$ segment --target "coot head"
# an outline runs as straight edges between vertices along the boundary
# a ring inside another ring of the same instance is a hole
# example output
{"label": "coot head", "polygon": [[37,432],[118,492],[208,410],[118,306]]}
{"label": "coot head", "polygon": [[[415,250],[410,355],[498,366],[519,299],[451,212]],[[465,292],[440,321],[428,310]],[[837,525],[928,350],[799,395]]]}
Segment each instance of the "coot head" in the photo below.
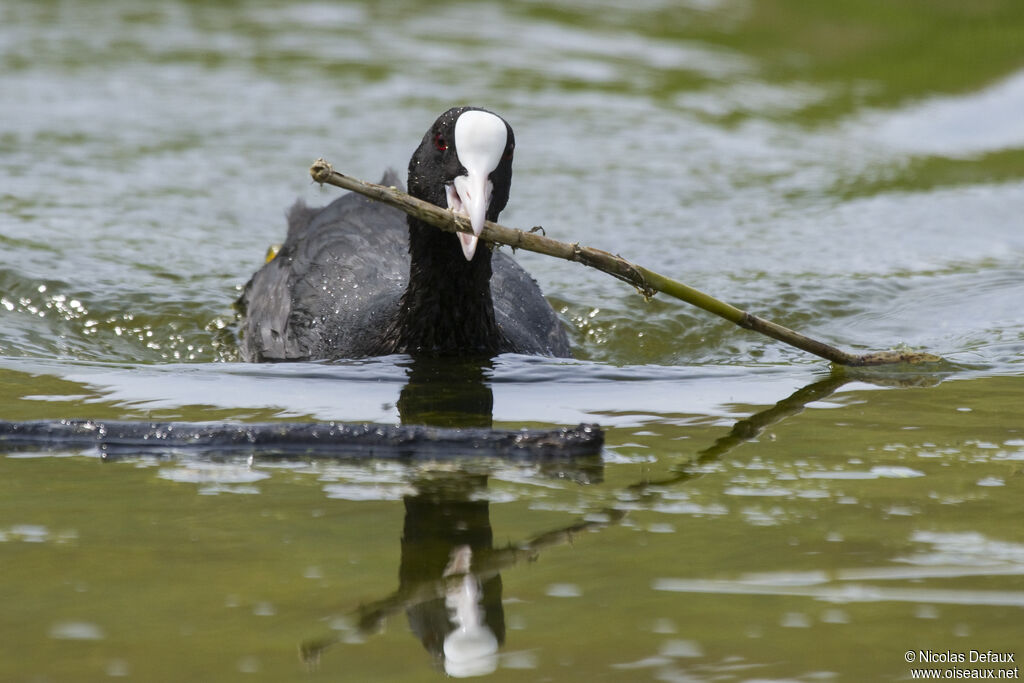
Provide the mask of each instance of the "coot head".
{"label": "coot head", "polygon": [[472,107],[457,107],[449,110],[440,116],[425,134],[421,143],[410,160],[408,182],[409,194],[437,205],[468,215],[474,234],[458,233],[459,243],[466,261],[472,261],[476,252],[478,237],[486,220],[496,221],[509,198],[515,142],[513,131],[506,121],[492,112]]}

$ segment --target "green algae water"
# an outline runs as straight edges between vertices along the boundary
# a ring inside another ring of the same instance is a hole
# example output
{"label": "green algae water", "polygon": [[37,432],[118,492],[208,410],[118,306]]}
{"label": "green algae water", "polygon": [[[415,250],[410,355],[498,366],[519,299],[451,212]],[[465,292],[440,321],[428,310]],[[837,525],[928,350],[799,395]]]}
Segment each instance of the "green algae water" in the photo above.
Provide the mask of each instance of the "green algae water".
{"label": "green algae water", "polygon": [[[164,452],[15,449],[0,450],[0,681],[433,681],[455,676],[505,681],[859,681],[1015,674],[1024,654],[1024,119],[1024,6],[1015,1],[806,3],[784,0],[591,3],[64,2],[8,0],[0,6],[0,419],[414,422],[550,428],[592,421],[607,432],[602,455],[574,463],[334,461]],[[501,356],[466,374],[431,368],[400,358],[252,366],[237,359],[232,301],[285,229],[284,212],[296,198],[323,205],[339,193],[310,183],[307,168],[322,155],[344,173],[375,181],[389,166],[400,170],[436,114],[461,103],[499,111],[514,127],[518,144],[511,199],[501,222],[615,252],[755,313],[854,352],[906,348],[942,355],[940,366],[847,372],[659,296],[649,301],[616,280],[569,263],[518,253],[571,330],[573,361]]]}

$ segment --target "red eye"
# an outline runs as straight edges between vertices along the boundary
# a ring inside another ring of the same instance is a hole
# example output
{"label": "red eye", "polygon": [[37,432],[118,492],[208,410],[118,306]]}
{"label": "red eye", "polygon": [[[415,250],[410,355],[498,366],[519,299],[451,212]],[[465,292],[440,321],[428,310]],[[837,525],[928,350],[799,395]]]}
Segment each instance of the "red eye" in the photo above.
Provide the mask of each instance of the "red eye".
{"label": "red eye", "polygon": [[514,145],[508,145],[503,155],[503,159],[508,160],[512,160],[514,153]]}
{"label": "red eye", "polygon": [[446,151],[448,147],[448,143],[445,137],[440,133],[436,133],[434,141],[435,141],[435,145],[438,151]]}

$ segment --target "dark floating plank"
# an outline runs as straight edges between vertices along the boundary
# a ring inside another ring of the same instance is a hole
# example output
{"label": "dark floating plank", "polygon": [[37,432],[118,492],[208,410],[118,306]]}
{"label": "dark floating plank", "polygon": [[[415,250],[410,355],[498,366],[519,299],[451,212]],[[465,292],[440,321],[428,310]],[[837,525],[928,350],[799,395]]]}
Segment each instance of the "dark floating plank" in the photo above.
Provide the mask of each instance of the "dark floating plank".
{"label": "dark floating plank", "polygon": [[378,424],[322,423],[207,423],[75,420],[69,419],[19,422],[0,422],[0,446],[49,450],[96,447],[107,454],[127,455],[175,451],[224,454],[251,454],[266,457],[280,457],[430,459],[472,456],[504,458],[525,461],[562,460],[600,455],[605,437],[599,425],[589,424],[546,430],[500,430],[481,428],[451,428]]}

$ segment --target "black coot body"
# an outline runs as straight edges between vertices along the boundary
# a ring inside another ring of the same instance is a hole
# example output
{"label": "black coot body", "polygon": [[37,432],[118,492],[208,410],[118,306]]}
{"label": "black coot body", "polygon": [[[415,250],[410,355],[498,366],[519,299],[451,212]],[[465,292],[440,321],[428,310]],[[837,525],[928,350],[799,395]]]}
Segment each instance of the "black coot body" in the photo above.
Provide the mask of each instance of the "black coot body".
{"label": "black coot body", "polygon": [[[277,255],[260,269],[246,285],[237,305],[242,314],[240,351],[246,361],[302,360],[355,358],[403,353],[415,355],[491,355],[508,352],[564,357],[572,355],[564,328],[535,282],[507,253],[493,253],[489,245],[437,229],[378,202],[350,193],[319,209],[307,208],[300,200],[288,213],[288,237]],[[409,162],[409,193],[440,206],[469,213],[475,229],[485,219],[495,221],[508,200],[515,137],[505,121],[488,111],[468,107],[451,109],[437,119]],[[381,184],[402,186],[394,172],[386,173]]]}

